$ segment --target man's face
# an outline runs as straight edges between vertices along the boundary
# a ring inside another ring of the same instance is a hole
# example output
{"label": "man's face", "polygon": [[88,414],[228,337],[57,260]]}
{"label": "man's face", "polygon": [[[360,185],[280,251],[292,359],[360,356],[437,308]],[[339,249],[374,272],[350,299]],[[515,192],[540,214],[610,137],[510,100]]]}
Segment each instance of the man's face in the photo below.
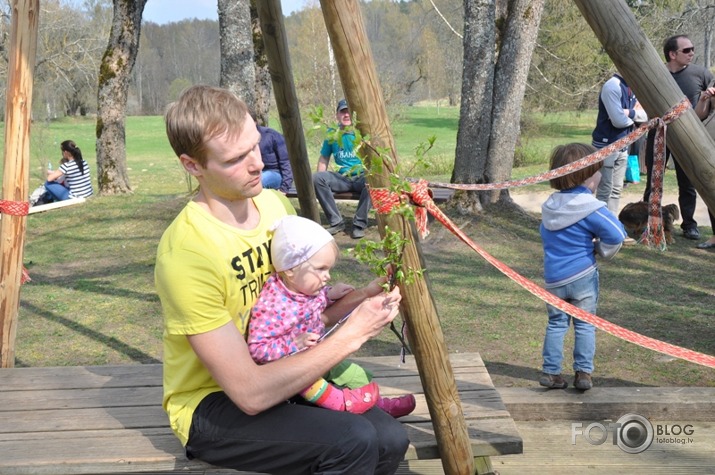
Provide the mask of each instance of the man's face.
{"label": "man's face", "polygon": [[686,38],[678,38],[677,42],[678,46],[677,51],[668,53],[670,54],[671,61],[681,67],[685,67],[691,63],[695,54],[693,45],[690,39]]}
{"label": "man's face", "polygon": [[247,114],[242,129],[239,134],[223,134],[206,141],[206,165],[201,167],[193,158],[182,156],[188,171],[195,176],[199,182],[202,193],[222,201],[233,201],[255,197],[262,191],[261,174],[263,163],[259,149],[260,135],[252,118]]}
{"label": "man's face", "polygon": [[348,126],[352,124],[350,110],[347,108],[343,108],[345,109],[342,109],[336,113],[336,117],[339,125],[343,127]]}

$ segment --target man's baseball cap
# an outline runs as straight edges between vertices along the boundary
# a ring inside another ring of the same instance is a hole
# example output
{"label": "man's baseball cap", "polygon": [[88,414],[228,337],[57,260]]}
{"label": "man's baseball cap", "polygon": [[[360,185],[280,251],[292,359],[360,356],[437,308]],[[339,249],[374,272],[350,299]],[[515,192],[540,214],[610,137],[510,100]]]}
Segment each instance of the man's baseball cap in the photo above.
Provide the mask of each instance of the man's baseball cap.
{"label": "man's baseball cap", "polygon": [[349,108],[346,100],[345,99],[341,99],[338,103],[337,105],[336,112],[339,112],[345,109],[347,109]]}

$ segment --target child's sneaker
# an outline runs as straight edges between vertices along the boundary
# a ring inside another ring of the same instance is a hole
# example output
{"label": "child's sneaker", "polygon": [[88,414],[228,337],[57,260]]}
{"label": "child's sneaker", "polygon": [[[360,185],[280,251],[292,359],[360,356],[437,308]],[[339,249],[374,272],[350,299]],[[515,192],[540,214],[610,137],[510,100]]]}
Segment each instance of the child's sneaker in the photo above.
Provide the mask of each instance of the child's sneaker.
{"label": "child's sneaker", "polygon": [[361,414],[374,407],[380,398],[378,385],[374,382],[371,382],[362,387],[354,389],[346,388],[342,390],[344,397],[345,411],[356,414]]}
{"label": "child's sneaker", "polygon": [[385,397],[378,398],[377,406],[395,418],[397,418],[408,415],[414,411],[416,404],[415,397],[411,394],[391,398]]}

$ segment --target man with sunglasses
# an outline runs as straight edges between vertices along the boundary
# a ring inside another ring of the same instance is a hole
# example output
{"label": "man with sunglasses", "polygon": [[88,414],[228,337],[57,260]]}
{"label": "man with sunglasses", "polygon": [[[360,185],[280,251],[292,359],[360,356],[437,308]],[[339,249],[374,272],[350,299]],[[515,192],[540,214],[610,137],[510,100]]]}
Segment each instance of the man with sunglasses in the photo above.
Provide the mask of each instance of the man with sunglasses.
{"label": "man with sunglasses", "polygon": [[[685,35],[677,35],[666,39],[663,45],[663,51],[666,62],[666,66],[683,93],[695,108],[701,94],[713,80],[713,76],[711,72],[702,66],[691,64],[695,53],[695,49],[691,40]],[[678,198],[682,220],[681,227],[685,238],[693,240],[700,240],[700,233],[694,218],[697,196],[695,188],[679,164],[677,158],[674,156],[674,164],[678,186]],[[648,134],[645,159],[647,168],[647,181],[643,199],[648,202],[651,186],[651,176],[653,161],[653,145],[656,131],[652,130]],[[715,227],[715,219],[709,211],[711,223]]]}

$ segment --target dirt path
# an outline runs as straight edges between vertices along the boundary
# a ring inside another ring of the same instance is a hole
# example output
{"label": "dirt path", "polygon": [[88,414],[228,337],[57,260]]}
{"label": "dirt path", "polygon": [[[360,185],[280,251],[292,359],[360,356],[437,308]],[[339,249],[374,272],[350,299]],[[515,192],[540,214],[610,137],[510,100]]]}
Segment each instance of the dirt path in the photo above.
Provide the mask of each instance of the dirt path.
{"label": "dirt path", "polygon": [[[512,199],[523,208],[530,212],[541,213],[541,206],[551,193],[556,190],[548,191],[530,192],[526,188],[511,193]],[[703,200],[698,196],[695,214],[695,219],[701,232],[708,235],[710,234],[710,223],[706,206]],[[643,181],[639,184],[633,184],[626,187],[620,203],[622,207],[629,203],[641,200],[644,189]],[[678,203],[677,192],[675,193],[665,193],[663,200],[663,204]],[[675,222],[680,224],[680,221]]]}

